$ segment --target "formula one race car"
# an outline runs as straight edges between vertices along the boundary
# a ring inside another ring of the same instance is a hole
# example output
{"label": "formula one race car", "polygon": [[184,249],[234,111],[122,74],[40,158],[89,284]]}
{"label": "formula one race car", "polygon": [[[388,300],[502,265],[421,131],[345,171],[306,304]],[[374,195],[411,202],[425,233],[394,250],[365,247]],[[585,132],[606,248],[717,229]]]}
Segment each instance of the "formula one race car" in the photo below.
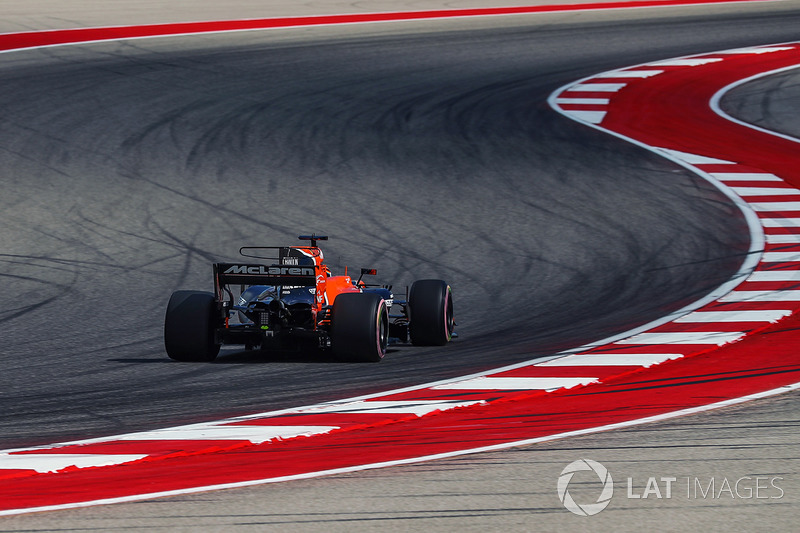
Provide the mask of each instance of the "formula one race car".
{"label": "formula one race car", "polygon": [[282,350],[297,350],[304,346],[325,350],[342,359],[360,361],[380,361],[384,356],[390,339],[420,345],[446,345],[454,335],[453,303],[450,286],[445,281],[432,279],[415,281],[407,292],[406,300],[396,300],[389,286],[368,285],[361,279],[366,275],[376,275],[375,269],[361,269],[359,278],[354,282],[348,274],[333,276],[323,261],[323,254],[316,242],[329,238],[313,235],[300,236],[300,240],[310,241],[310,246],[267,247],[242,247],[239,253],[245,257],[270,261],[270,264],[236,263],[217,263],[213,265],[214,293],[182,290],[173,293],[167,307],[164,330],[165,345],[168,357],[180,361],[213,361],[223,344],[244,345],[245,349]]}

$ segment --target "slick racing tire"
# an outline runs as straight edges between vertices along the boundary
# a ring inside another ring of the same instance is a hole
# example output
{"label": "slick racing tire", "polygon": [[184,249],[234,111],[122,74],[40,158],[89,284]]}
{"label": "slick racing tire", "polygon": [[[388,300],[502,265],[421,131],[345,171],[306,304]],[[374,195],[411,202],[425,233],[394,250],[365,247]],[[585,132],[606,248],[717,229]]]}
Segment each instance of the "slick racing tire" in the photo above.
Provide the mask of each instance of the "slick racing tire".
{"label": "slick racing tire", "polygon": [[380,295],[369,293],[345,293],[337,296],[333,304],[331,323],[331,347],[335,356],[343,360],[363,362],[378,362],[385,356],[388,340],[388,331],[389,327],[388,310],[385,300]]}
{"label": "slick racing tire", "polygon": [[455,324],[453,310],[453,301],[450,286],[444,281],[431,279],[429,280],[419,280],[413,283],[410,289],[408,302],[409,314],[409,334],[412,344],[424,346],[441,346],[446,344],[451,340]]}
{"label": "slick racing tire", "polygon": [[173,293],[168,304],[165,318],[164,331],[165,348],[169,357],[174,360],[189,362],[208,362],[213,361],[219,352],[221,346],[214,342],[215,317],[214,294],[206,292],[181,290]]}

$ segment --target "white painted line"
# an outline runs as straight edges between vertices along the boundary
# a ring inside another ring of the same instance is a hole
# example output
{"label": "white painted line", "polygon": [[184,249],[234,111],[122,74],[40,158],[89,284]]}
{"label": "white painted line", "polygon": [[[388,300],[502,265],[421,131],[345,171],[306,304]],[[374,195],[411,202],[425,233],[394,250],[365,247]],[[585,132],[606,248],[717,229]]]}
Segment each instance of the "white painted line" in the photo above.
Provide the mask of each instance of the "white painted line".
{"label": "white painted line", "polygon": [[792,47],[750,47],[748,48],[743,48],[723,51],[719,52],[714,52],[720,54],[761,54],[792,50]]}
{"label": "white painted line", "polygon": [[[656,150],[660,151],[674,158],[682,161],[691,165],[722,164],[736,164],[733,162],[709,157],[695,154],[692,154],[664,148],[656,148]],[[715,173],[710,175],[714,177],[718,177]]]}
{"label": "white painted line", "polygon": [[687,66],[691,67],[704,65],[712,63],[721,62],[723,58],[680,58],[676,59],[672,59],[650,63],[646,66],[657,66],[655,67],[664,66],[670,67],[677,66]]}
{"label": "white painted line", "polygon": [[371,414],[413,414],[421,416],[437,411],[444,411],[455,408],[485,403],[481,400],[467,401],[412,400],[404,401],[376,401],[362,401],[339,403],[325,404],[307,409],[296,411],[300,413],[308,413],[312,414],[325,413],[348,413]]}
{"label": "white painted line", "polygon": [[168,428],[145,432],[130,433],[116,438],[120,440],[132,441],[157,440],[236,440],[248,441],[254,444],[260,444],[275,439],[281,439],[322,434],[338,428],[337,426],[276,426],[200,424],[196,425]]}
{"label": "white painted line", "polygon": [[568,110],[562,110],[576,120],[586,122],[593,124],[600,124],[606,115],[606,111],[590,111]]}
{"label": "white painted line", "polygon": [[723,302],[771,302],[800,301],[800,290],[770,291],[746,291],[733,291],[718,301]]}
{"label": "white painted line", "polygon": [[608,78],[648,78],[663,73],[663,70],[619,70],[615,71],[605,72],[592,77],[597,79]]}
{"label": "white painted line", "polygon": [[55,472],[70,467],[85,468],[90,467],[111,466],[139,460],[145,458],[148,454],[29,454],[14,454],[0,453],[0,469],[9,469],[32,470],[41,473]]}
{"label": "white painted line", "polygon": [[[771,136],[787,140],[794,143],[800,142],[800,139],[793,137],[789,135],[766,129],[743,121],[731,116],[722,110],[720,103],[724,95],[737,87],[755,80],[785,72],[797,70],[800,64],[793,64],[778,69],[763,71],[755,75],[740,79],[725,87],[724,87],[714,94],[710,102],[711,107],[714,112],[721,117],[732,122],[740,125]],[[791,49],[798,50],[796,43],[790,43]]]}
{"label": "white painted line", "polygon": [[630,338],[617,341],[617,344],[624,344],[629,345],[633,344],[652,345],[663,344],[661,345],[676,344],[703,344],[716,345],[720,346],[738,340],[746,334],[742,332],[700,332],[693,331],[689,332],[649,332],[641,333]]}
{"label": "white painted line", "polygon": [[560,98],[556,99],[556,104],[569,104],[592,105],[604,105],[609,104],[610,100],[606,98]]}
{"label": "white painted line", "polygon": [[596,377],[480,377],[461,381],[434,386],[433,389],[456,390],[553,390],[561,388],[570,388],[579,385],[584,385],[598,381]]}
{"label": "white painted line", "polygon": [[723,182],[734,181],[756,181],[779,182],[784,181],[779,177],[770,173],[758,173],[736,172],[729,173],[710,173],[711,176]]}
{"label": "white painted line", "polygon": [[773,195],[777,196],[800,195],[800,190],[792,187],[778,187],[774,188],[762,187],[740,187],[732,186],[731,188],[738,194],[741,196],[764,196]]}
{"label": "white painted line", "polygon": [[775,322],[791,314],[791,310],[739,310],[735,311],[715,311],[703,312],[699,311],[688,314],[674,321],[678,323],[701,323],[724,322]]}
{"label": "white painted line", "polygon": [[766,235],[766,242],[769,244],[800,244],[800,234],[782,234],[778,235]]}
{"label": "white painted line", "polygon": [[769,282],[792,281],[800,281],[800,270],[773,270],[769,271],[757,271],[752,273],[747,279],[747,281],[754,282]]}
{"label": "white painted line", "polygon": [[668,353],[660,354],[636,353],[585,353],[581,354],[576,354],[534,365],[540,367],[601,366],[637,366],[648,367],[669,360],[677,359],[684,356],[681,354],[672,354]]}
{"label": "white painted line", "polygon": [[627,85],[626,83],[581,83],[570,87],[568,92],[616,92],[618,91]]}
{"label": "white painted line", "polygon": [[762,262],[795,262],[800,261],[800,251],[796,252],[765,252],[761,257]]}
{"label": "white painted line", "polygon": [[796,228],[800,229],[800,218],[764,218],[760,220],[764,228]]}
{"label": "white painted line", "polygon": [[800,202],[749,202],[750,206],[757,212],[782,211],[800,211]]}

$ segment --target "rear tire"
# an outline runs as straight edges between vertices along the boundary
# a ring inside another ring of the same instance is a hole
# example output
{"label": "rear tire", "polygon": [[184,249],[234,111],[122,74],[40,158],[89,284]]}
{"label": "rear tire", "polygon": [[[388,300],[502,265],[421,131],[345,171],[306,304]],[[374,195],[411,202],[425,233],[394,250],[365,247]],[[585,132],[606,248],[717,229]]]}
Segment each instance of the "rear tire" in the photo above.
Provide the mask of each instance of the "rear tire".
{"label": "rear tire", "polygon": [[451,340],[455,324],[453,310],[453,301],[450,287],[445,281],[432,279],[430,280],[419,280],[413,283],[410,289],[408,305],[409,311],[409,333],[412,344],[424,346],[441,346],[446,344]]}
{"label": "rear tire", "polygon": [[378,362],[384,357],[388,341],[388,311],[385,300],[377,294],[367,293],[345,293],[337,296],[333,305],[330,334],[333,353],[339,358],[352,361],[367,362]]}
{"label": "rear tire", "polygon": [[215,299],[212,293],[197,291],[177,291],[172,294],[168,304],[165,318],[164,331],[165,348],[169,357],[174,360],[189,362],[208,362],[213,361],[219,352],[221,346],[214,342],[215,316]]}

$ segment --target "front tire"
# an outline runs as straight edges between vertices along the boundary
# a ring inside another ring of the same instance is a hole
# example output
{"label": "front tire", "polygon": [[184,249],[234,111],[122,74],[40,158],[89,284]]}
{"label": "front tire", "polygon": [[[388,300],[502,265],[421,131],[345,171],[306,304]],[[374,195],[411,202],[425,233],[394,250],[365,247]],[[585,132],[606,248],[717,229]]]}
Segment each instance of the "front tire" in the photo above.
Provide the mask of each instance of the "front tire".
{"label": "front tire", "polygon": [[333,304],[331,327],[331,345],[334,355],[341,359],[362,362],[379,362],[385,355],[388,342],[388,311],[385,300],[377,294],[367,293],[345,293],[337,296]]}
{"label": "front tire", "polygon": [[413,283],[410,289],[408,305],[409,309],[409,333],[412,344],[423,346],[441,346],[446,344],[451,340],[455,326],[451,288],[447,283],[441,280],[429,279],[431,280],[419,280]]}
{"label": "front tire", "polygon": [[212,293],[197,291],[183,291],[174,292],[169,301],[165,317],[164,332],[165,347],[169,357],[174,360],[188,362],[209,362],[214,360],[219,352],[221,345],[214,343],[215,315],[215,299]]}

